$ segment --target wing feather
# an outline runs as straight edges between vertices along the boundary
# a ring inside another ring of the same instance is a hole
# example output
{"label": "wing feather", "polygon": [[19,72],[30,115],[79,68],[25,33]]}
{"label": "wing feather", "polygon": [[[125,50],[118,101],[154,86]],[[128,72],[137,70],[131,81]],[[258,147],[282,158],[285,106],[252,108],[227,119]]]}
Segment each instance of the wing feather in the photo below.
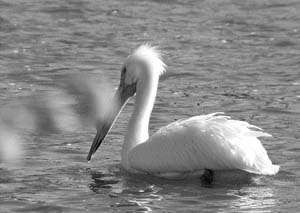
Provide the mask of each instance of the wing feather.
{"label": "wing feather", "polygon": [[191,172],[206,169],[222,170],[229,169],[241,169],[253,173],[270,175],[278,172],[279,166],[273,165],[260,141],[257,137],[269,137],[270,135],[264,132],[259,128],[244,121],[233,120],[219,112],[211,114],[192,117],[188,119],[174,122],[160,129],[145,142],[133,148],[129,153],[129,163],[132,168],[143,172],[156,173]]}

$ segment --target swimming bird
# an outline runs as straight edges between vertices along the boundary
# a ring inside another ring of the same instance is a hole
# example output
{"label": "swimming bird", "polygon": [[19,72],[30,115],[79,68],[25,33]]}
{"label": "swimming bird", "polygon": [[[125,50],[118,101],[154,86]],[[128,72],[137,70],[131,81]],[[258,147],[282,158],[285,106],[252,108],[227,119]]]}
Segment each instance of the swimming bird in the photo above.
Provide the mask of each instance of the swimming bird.
{"label": "swimming bird", "polygon": [[178,177],[184,176],[188,174],[198,174],[199,171],[210,171],[206,174],[213,174],[214,171],[221,170],[241,170],[251,173],[263,175],[273,175],[277,173],[279,169],[279,165],[273,165],[265,149],[258,138],[272,136],[262,131],[260,128],[243,121],[234,120],[220,112],[205,115],[201,115],[176,121],[159,129],[157,132],[150,136],[148,130],[150,117],[154,104],[157,93],[158,84],[160,75],[164,73],[166,66],[162,60],[160,52],[157,48],[149,45],[141,45],[127,58],[122,68],[120,83],[113,99],[117,104],[113,105],[111,111],[97,123],[97,133],[94,139],[87,158],[88,161],[96,151],[109,131],[122,108],[131,97],[136,95],[134,110],[129,121],[121,153],[122,157],[121,164],[125,170],[134,173],[144,173],[167,178]]}

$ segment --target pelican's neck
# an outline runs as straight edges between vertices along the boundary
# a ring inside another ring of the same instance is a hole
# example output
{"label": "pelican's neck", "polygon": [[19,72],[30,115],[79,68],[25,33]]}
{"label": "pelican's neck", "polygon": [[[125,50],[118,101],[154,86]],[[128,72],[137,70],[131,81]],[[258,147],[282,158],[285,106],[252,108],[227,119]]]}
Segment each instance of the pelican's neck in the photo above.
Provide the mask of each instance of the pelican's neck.
{"label": "pelican's neck", "polygon": [[154,104],[157,91],[158,84],[159,78],[158,76],[145,76],[142,80],[138,82],[136,92],[136,98],[134,110],[129,122],[127,131],[122,149],[122,164],[125,169],[129,169],[128,155],[129,151],[137,145],[146,141],[149,137],[149,131],[148,133],[149,126],[149,122],[151,114]]}

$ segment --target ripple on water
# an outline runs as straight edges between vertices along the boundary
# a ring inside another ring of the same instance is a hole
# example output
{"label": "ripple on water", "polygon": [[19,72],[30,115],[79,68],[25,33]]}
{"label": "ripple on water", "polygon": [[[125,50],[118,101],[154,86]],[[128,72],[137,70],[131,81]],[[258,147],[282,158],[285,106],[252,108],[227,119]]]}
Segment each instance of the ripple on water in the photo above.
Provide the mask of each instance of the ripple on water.
{"label": "ripple on water", "polygon": [[[13,31],[17,29],[16,25],[15,27],[15,24],[12,23],[8,20],[3,17],[0,16],[0,32],[4,33],[8,33]],[[0,4],[1,6],[1,2]]]}

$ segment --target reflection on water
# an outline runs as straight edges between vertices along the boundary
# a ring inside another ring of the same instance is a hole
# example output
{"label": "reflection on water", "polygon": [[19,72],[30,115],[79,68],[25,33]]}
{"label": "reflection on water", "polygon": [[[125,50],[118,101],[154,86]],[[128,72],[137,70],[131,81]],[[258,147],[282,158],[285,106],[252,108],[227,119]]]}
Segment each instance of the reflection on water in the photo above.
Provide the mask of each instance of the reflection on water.
{"label": "reflection on water", "polygon": [[207,187],[202,185],[200,179],[196,178],[181,181],[169,180],[143,175],[135,175],[129,174],[122,170],[119,165],[112,165],[107,173],[92,170],[88,170],[92,180],[88,187],[96,194],[108,194],[111,200],[110,205],[115,211],[130,210],[146,212],[164,209],[172,209],[175,204],[169,201],[176,200],[176,208],[184,210],[190,208],[190,210],[196,209],[209,210],[217,209],[225,211],[229,209],[239,211],[237,210],[245,211],[249,210],[256,212],[268,211],[275,208],[279,201],[277,198],[276,189],[265,186],[269,178],[254,175],[247,181],[233,179],[234,172],[219,176],[224,180],[218,180],[213,184]]}
{"label": "reflection on water", "polygon": [[[300,179],[299,130],[299,100],[300,94],[299,61],[300,51],[299,2],[290,0],[282,2],[261,0],[247,1],[198,1],[194,0],[174,1],[155,0],[135,1],[104,1],[66,0],[40,1],[0,0],[0,155],[0,201],[1,211],[38,212],[46,211],[61,212],[135,212],[181,212],[185,211],[228,212],[248,211],[255,212],[296,212],[299,208]],[[264,139],[263,143],[274,163],[281,165],[281,171],[274,177],[248,177],[238,180],[232,176],[222,176],[211,186],[204,185],[197,179],[181,181],[172,181],[146,176],[129,175],[119,168],[120,150],[128,119],[134,102],[129,103],[91,163],[87,163],[85,159],[95,133],[93,122],[94,116],[87,113],[101,109],[105,110],[106,103],[91,103],[92,97],[101,94],[104,77],[111,80],[114,86],[118,85],[122,63],[129,52],[144,41],[161,47],[168,70],[160,83],[157,100],[153,112],[150,125],[151,133],[167,123],[193,115],[222,111],[236,119],[244,120],[261,127],[274,137]],[[89,84],[82,78],[77,79],[79,97],[73,97],[74,85],[63,84],[76,74],[82,74],[95,83]],[[2,154],[10,152],[19,157],[18,163],[8,164],[6,160],[16,162]],[[39,121],[32,120],[31,112],[41,111],[43,115]],[[90,93],[90,86],[97,88],[95,93]],[[57,119],[51,120],[54,109]],[[50,100],[46,98],[41,94],[49,94]]]}
{"label": "reflection on water", "polygon": [[251,187],[247,190],[243,191],[243,196],[240,196],[237,202],[233,202],[232,205],[242,210],[248,210],[252,209],[252,211],[256,209],[259,210],[270,209],[275,209],[277,203],[275,198],[274,200],[274,194],[272,189],[270,188]]}

